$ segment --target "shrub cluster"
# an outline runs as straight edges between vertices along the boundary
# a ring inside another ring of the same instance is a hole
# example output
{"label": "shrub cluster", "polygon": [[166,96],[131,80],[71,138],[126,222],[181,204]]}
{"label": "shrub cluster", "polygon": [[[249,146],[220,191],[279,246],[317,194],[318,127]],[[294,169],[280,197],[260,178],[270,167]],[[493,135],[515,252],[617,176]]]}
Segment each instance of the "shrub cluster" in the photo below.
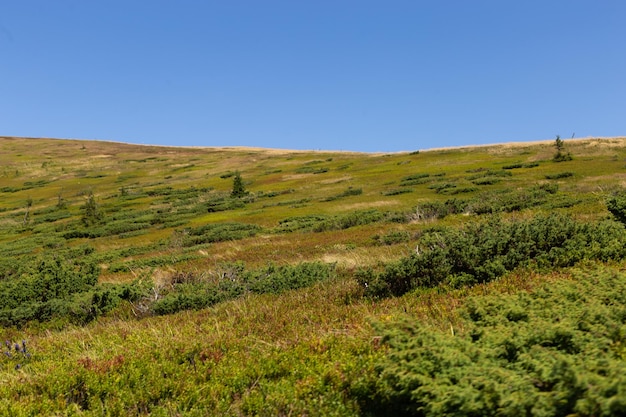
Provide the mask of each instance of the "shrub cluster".
{"label": "shrub cluster", "polygon": [[426,173],[416,173],[418,174],[413,174],[402,178],[400,182],[400,186],[409,186],[423,184],[429,182],[430,182],[430,174]]}
{"label": "shrub cluster", "polygon": [[373,236],[373,240],[380,245],[392,245],[410,241],[411,237],[410,233],[406,231],[399,230],[397,231],[392,231],[387,233],[383,235],[377,235]]}
{"label": "shrub cluster", "polygon": [[361,195],[363,192],[361,188],[356,188],[350,187],[344,191],[343,192],[333,196],[330,196],[321,200],[322,201],[327,202],[334,201],[338,199],[347,197],[352,196]]}
{"label": "shrub cluster", "polygon": [[375,376],[367,383],[354,384],[353,393],[373,415],[432,416],[566,416],[612,416],[626,414],[626,363],[623,359],[625,338],[623,328],[626,300],[626,274],[601,271],[579,273],[577,280],[552,283],[531,293],[519,293],[507,296],[488,296],[471,299],[462,310],[461,333],[444,332],[407,320],[377,325],[389,350],[385,358],[377,363]]}
{"label": "shrub cluster", "polygon": [[531,168],[539,166],[539,162],[532,162],[528,163],[524,163],[526,164],[518,163],[503,166],[502,169],[509,170],[513,169],[526,168]]}
{"label": "shrub cluster", "polygon": [[233,197],[229,196],[224,196],[211,199],[207,204],[206,208],[207,212],[217,212],[230,210],[234,210],[245,206],[245,202],[240,198]]}
{"label": "shrub cluster", "polygon": [[[451,198],[444,201],[428,201],[417,206],[414,212],[408,215],[408,220],[430,220],[441,219],[449,215],[467,213],[476,215],[519,211],[528,208],[545,204],[554,200],[554,196],[558,190],[558,184],[541,184],[528,189],[516,190],[491,191],[480,193],[475,197],[467,199]],[[568,207],[577,203],[578,199],[574,201],[569,200]]]}
{"label": "shrub cluster", "polygon": [[622,191],[614,195],[607,200],[607,208],[616,219],[626,225],[626,191]]}
{"label": "shrub cluster", "polygon": [[370,209],[368,210],[360,210],[337,216],[327,219],[314,225],[313,230],[315,232],[322,232],[326,231],[347,229],[352,227],[374,223],[385,219],[385,214],[375,209]]}
{"label": "shrub cluster", "polygon": [[482,170],[467,178],[468,180],[472,181],[477,180],[482,178],[505,177],[511,177],[512,173],[508,171],[502,170],[494,170],[488,169],[486,170]]}
{"label": "shrub cluster", "polygon": [[195,228],[190,228],[185,230],[185,236],[182,242],[183,246],[192,246],[202,244],[233,240],[237,240],[256,235],[261,229],[259,225],[228,222],[226,223],[214,223]]}
{"label": "shrub cluster", "polygon": [[30,321],[36,320],[42,322],[58,319],[68,319],[73,322],[84,323],[112,309],[123,299],[132,299],[139,296],[140,290],[131,284],[104,286],[97,283],[100,270],[94,262],[77,262],[61,256],[44,256],[22,265],[16,269],[15,265],[2,265],[9,268],[3,274],[9,274],[11,278],[0,281],[0,326],[21,326]]}
{"label": "shrub cluster", "polygon": [[562,172],[554,174],[549,174],[545,176],[546,179],[550,179],[551,180],[567,178],[574,176],[574,173],[569,171],[565,172]]}
{"label": "shrub cluster", "polygon": [[396,262],[388,264],[383,271],[377,272],[371,268],[360,270],[357,274],[357,280],[364,286],[367,295],[376,297],[397,296],[419,287],[433,287],[443,283],[458,286],[491,281],[520,266],[533,265],[540,267],[559,267],[570,266],[583,259],[593,259],[605,261],[613,259],[622,259],[626,257],[626,235],[623,225],[610,221],[593,224],[576,222],[571,217],[553,214],[549,216],[539,216],[529,220],[507,222],[495,216],[486,221],[471,224],[463,229],[442,228],[424,233],[420,240],[416,252]]}
{"label": "shrub cluster", "polygon": [[321,215],[307,215],[305,216],[295,216],[284,219],[279,222],[278,231],[281,232],[292,232],[298,230],[311,230],[314,226],[327,220],[327,216]]}
{"label": "shrub cluster", "polygon": [[413,192],[413,190],[409,188],[403,188],[399,189],[395,188],[395,189],[386,190],[380,193],[385,196],[392,196],[404,194]]}
{"label": "shrub cluster", "polygon": [[152,311],[159,315],[169,314],[184,310],[205,308],[220,302],[237,298],[247,293],[263,294],[268,293],[277,294],[289,290],[306,287],[320,281],[328,279],[333,275],[334,269],[333,265],[317,262],[280,266],[270,265],[265,268],[253,271],[245,269],[242,263],[231,264],[223,266],[216,279],[209,280],[193,279],[186,279],[174,284],[170,291],[152,305]]}
{"label": "shrub cluster", "polygon": [[558,190],[557,184],[542,184],[537,186],[516,190],[506,190],[495,192],[490,192],[482,193],[479,196],[468,201],[466,210],[471,213],[478,214],[482,214],[519,211],[524,209],[538,206],[544,204],[549,201]]}

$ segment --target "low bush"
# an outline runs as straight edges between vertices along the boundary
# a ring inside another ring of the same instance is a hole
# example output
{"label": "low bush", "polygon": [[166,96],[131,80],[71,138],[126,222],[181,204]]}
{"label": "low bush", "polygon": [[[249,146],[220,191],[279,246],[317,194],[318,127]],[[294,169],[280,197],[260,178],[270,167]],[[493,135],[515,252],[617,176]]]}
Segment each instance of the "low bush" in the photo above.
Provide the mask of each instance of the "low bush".
{"label": "low bush", "polygon": [[612,196],[608,198],[606,204],[608,209],[615,218],[619,221],[626,225],[626,190],[621,192],[617,193]]}
{"label": "low bush", "polygon": [[444,182],[440,183],[434,184],[428,187],[429,189],[433,189],[434,190],[438,193],[442,193],[446,190],[457,187],[457,184],[453,183]]}
{"label": "low bush", "polygon": [[562,173],[550,174],[546,175],[545,178],[550,180],[566,178],[574,176],[574,173],[572,172],[560,172]]}
{"label": "low bush", "polygon": [[491,281],[520,266],[555,267],[570,266],[584,259],[591,259],[605,261],[626,258],[626,236],[623,225],[612,221],[596,223],[578,223],[569,217],[555,214],[548,216],[539,216],[530,220],[507,222],[498,217],[492,217],[488,221],[471,224],[463,229],[442,228],[422,234],[416,252],[399,261],[388,264],[382,272],[375,272],[370,268],[357,272],[357,280],[365,289],[367,295],[375,297],[398,296],[419,287],[431,287],[443,284],[455,286],[468,285]]}
{"label": "low bush", "polygon": [[89,227],[91,228],[79,229],[74,229],[67,232],[63,233],[62,237],[66,239],[87,238],[96,238],[101,237],[106,235],[105,229],[101,227]]}
{"label": "low bush", "polygon": [[287,218],[280,221],[276,232],[292,232],[298,230],[310,230],[314,228],[317,224],[326,221],[329,217],[322,215],[309,215],[305,216],[296,216]]}
{"label": "low bush", "polygon": [[393,196],[402,194],[409,193],[413,192],[413,190],[409,188],[404,188],[402,189],[392,189],[384,191],[381,194],[385,196]]}
{"label": "low bush", "polygon": [[329,168],[325,167],[320,167],[304,166],[299,168],[294,172],[302,174],[304,173],[319,174],[325,173],[329,171]]}
{"label": "low bush", "polygon": [[362,210],[348,213],[340,216],[336,216],[316,224],[313,228],[313,232],[321,232],[335,230],[347,229],[352,227],[374,223],[385,219],[385,215],[381,212],[372,208],[371,210]]}
{"label": "low bush", "polygon": [[179,311],[209,307],[220,302],[236,298],[248,293],[262,294],[267,293],[277,294],[286,291],[306,287],[320,281],[328,279],[333,276],[334,265],[317,262],[294,265],[279,266],[271,265],[261,269],[253,271],[246,270],[241,263],[230,265],[222,265],[216,279],[203,281],[195,280],[174,285],[171,291],[166,294],[152,305],[152,311],[158,315],[172,314]]}
{"label": "low bush", "polygon": [[59,220],[68,218],[72,217],[71,213],[67,211],[63,210],[58,210],[44,215],[35,217],[35,221],[36,223],[47,222],[51,222],[49,223],[55,222]]}
{"label": "low bush", "polygon": [[133,300],[138,298],[143,291],[138,283],[111,285],[98,285],[99,267],[93,262],[80,262],[68,257],[54,256],[44,256],[36,258],[29,262],[24,262],[18,267],[9,265],[4,267],[5,274],[11,274],[7,279],[0,281],[0,325],[8,327],[13,326],[19,327],[31,321],[47,322],[53,320],[67,321],[79,324],[83,324],[115,308],[121,300]]}
{"label": "low bush", "polygon": [[553,160],[555,162],[562,162],[569,161],[573,160],[572,154],[568,152],[566,153],[562,152],[558,152],[554,155]]}
{"label": "low bush", "polygon": [[484,177],[486,178],[480,178],[472,181],[474,184],[479,185],[492,185],[502,181],[500,178],[488,177]]}
{"label": "low bush", "polygon": [[617,330],[623,326],[626,297],[626,275],[600,271],[594,273],[580,272],[574,281],[554,282],[530,293],[478,297],[469,300],[461,312],[460,332],[446,332],[426,327],[413,320],[406,320],[375,324],[389,352],[376,365],[372,379],[353,382],[352,393],[372,415],[433,416],[537,416],[542,415],[610,416],[626,414],[626,363],[623,358],[625,334]]}
{"label": "low bush", "polygon": [[227,197],[220,197],[210,200],[206,205],[206,212],[218,212],[237,209],[245,207],[245,202],[240,198],[234,198],[229,196]]}
{"label": "low bush", "polygon": [[467,177],[468,180],[476,180],[481,178],[494,177],[499,178],[504,177],[508,177],[512,176],[512,173],[504,170],[481,170],[481,171],[477,173],[474,175]]}
{"label": "low bush", "polygon": [[522,168],[525,166],[521,163],[516,163],[514,164],[506,165],[502,167],[502,169],[509,170]]}
{"label": "low bush", "polygon": [[220,223],[208,224],[200,227],[185,229],[185,236],[182,242],[183,246],[192,246],[202,244],[233,240],[237,240],[256,235],[261,230],[260,226],[253,224],[248,224],[230,222],[226,223]]}
{"label": "low bush", "polygon": [[554,184],[543,184],[537,186],[516,190],[508,190],[493,192],[481,193],[480,195],[468,202],[466,209],[469,212],[475,214],[488,214],[502,212],[512,212],[538,206],[544,204],[549,201],[558,190],[558,185]]}
{"label": "low bush", "polygon": [[361,195],[363,192],[361,188],[355,188],[349,187],[348,189],[343,192],[336,195],[332,196],[322,199],[322,201],[327,202],[333,201],[338,199],[347,197],[352,196]]}
{"label": "low bush", "polygon": [[410,233],[406,231],[392,231],[382,235],[377,235],[373,236],[373,240],[380,245],[392,245],[406,242],[410,241],[411,237]]}
{"label": "low bush", "polygon": [[409,186],[422,184],[426,183],[430,181],[430,174],[426,173],[416,173],[418,174],[413,174],[402,178],[400,182],[401,187],[402,186]]}
{"label": "low bush", "polygon": [[433,201],[425,202],[417,206],[411,216],[413,220],[419,221],[441,219],[449,215],[463,213],[467,208],[469,203],[465,200],[454,198],[442,202],[440,201]]}
{"label": "low bush", "polygon": [[470,193],[478,190],[478,188],[474,187],[461,187],[457,188],[446,188],[441,190],[440,193],[442,194],[453,195]]}

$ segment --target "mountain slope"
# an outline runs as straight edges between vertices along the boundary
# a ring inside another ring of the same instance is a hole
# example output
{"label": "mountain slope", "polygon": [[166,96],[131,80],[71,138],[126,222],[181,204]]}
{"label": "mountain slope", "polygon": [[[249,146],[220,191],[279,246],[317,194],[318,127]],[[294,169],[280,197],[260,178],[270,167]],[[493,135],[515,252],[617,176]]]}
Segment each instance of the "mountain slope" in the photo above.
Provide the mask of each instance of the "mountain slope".
{"label": "mountain slope", "polygon": [[[0,269],[3,284],[2,335],[10,344],[1,364],[3,414],[166,415],[366,415],[393,398],[414,405],[412,397],[393,397],[390,387],[375,384],[388,349],[380,335],[388,331],[371,327],[370,322],[395,323],[400,319],[419,320],[432,331],[467,337],[470,328],[458,311],[468,297],[533,291],[548,282],[623,275],[624,261],[616,258],[603,263],[583,253],[586,260],[569,268],[522,266],[489,283],[465,287],[462,280],[412,289],[404,296],[370,297],[363,285],[363,270],[383,280],[400,263],[424,248],[425,237],[467,232],[469,225],[490,221],[521,222],[555,214],[581,224],[602,225],[611,218],[605,200],[626,188],[626,138],[565,140],[565,149],[573,159],[555,163],[555,143],[509,144],[388,154],[372,154],[233,148],[185,148],[142,146],[108,142],[0,137]],[[246,195],[232,196],[236,177],[240,176]],[[625,357],[616,338],[615,357]]]}

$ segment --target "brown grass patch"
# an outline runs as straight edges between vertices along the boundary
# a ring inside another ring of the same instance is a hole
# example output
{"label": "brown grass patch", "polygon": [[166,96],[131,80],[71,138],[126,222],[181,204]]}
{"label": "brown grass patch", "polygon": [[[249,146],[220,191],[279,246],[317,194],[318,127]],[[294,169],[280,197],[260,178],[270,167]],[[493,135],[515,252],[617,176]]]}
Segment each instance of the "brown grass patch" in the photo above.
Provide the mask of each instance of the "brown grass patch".
{"label": "brown grass patch", "polygon": [[343,205],[338,208],[341,210],[356,210],[368,208],[381,207],[392,206],[400,204],[397,200],[379,200],[377,201],[365,202],[350,204]]}
{"label": "brown grass patch", "polygon": [[324,180],[319,182],[319,184],[333,184],[348,181],[352,180],[354,178],[351,176],[344,176],[342,177]]}

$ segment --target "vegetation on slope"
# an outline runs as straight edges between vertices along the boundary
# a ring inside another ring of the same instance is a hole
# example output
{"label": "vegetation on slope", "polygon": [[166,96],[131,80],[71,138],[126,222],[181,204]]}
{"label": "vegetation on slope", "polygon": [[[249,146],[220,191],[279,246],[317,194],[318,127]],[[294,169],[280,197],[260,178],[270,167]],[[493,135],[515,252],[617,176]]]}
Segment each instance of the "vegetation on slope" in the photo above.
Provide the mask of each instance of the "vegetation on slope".
{"label": "vegetation on slope", "polygon": [[625,352],[626,274],[601,268],[585,269],[575,271],[574,279],[544,285],[530,293],[519,293],[507,296],[483,296],[469,299],[461,310],[460,332],[442,332],[423,325],[411,319],[377,325],[390,351],[376,365],[376,378],[358,392],[365,403],[365,409],[377,410],[371,414],[410,416],[475,416],[535,416],[542,415],[613,416],[626,414],[626,369]]}
{"label": "vegetation on slope", "polygon": [[545,415],[609,415],[621,412],[623,393],[624,300],[608,291],[624,284],[624,176],[626,172],[626,142],[622,139],[571,141],[554,145],[550,143],[376,155],[236,149],[157,148],[112,143],[0,138],[0,290],[0,315],[6,350],[0,364],[2,387],[0,414],[133,415],[384,415],[393,410],[406,415]]}

